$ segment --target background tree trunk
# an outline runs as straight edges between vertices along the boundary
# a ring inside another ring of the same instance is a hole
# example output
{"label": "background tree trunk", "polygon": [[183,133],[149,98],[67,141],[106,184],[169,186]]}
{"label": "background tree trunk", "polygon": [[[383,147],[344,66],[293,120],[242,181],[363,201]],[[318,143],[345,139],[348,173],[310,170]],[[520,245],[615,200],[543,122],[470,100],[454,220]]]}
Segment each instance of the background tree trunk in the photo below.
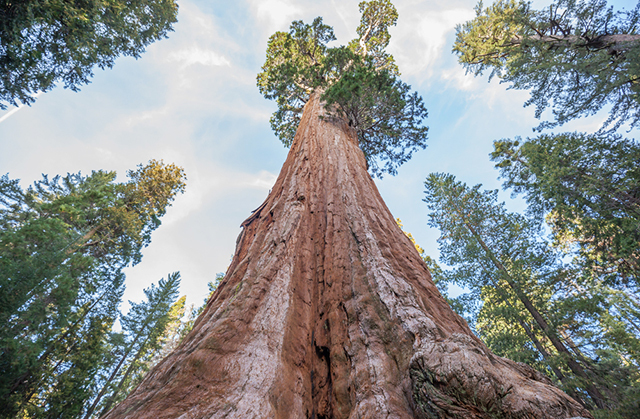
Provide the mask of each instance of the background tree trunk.
{"label": "background tree trunk", "polygon": [[354,132],[344,121],[327,116],[316,94],[307,103],[294,143],[277,181],[266,201],[244,223],[233,260],[225,277],[192,330],[177,349],[154,368],[127,399],[108,414],[106,418],[366,418],[568,418],[574,416],[591,417],[585,409],[529,367],[495,356],[474,336],[463,319],[454,313],[437,290],[423,261],[391,215],[369,174]]}

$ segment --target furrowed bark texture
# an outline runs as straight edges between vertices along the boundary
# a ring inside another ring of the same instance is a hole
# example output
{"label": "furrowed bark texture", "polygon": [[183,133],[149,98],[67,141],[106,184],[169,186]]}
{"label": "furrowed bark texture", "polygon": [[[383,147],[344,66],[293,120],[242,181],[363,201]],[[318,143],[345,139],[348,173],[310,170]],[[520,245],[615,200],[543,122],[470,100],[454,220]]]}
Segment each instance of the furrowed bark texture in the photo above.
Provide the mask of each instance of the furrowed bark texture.
{"label": "furrowed bark texture", "polygon": [[317,418],[465,418],[565,418],[590,415],[582,407],[531,368],[493,355],[472,333],[463,319],[453,312],[432,283],[429,272],[409,239],[399,229],[366,169],[366,164],[354,133],[344,121],[326,116],[316,95],[307,104],[292,148],[268,199],[245,221],[229,271],[193,328],[180,346],[148,374],[136,390],[105,418]]}

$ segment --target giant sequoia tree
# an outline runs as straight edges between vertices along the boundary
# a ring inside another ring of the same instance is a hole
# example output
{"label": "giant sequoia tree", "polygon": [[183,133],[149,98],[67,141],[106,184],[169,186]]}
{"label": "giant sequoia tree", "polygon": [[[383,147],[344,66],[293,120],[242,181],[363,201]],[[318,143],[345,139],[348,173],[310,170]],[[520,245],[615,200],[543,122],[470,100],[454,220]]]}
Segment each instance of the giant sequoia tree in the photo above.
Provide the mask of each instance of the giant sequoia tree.
{"label": "giant sequoia tree", "polygon": [[[390,214],[366,169],[376,154],[366,154],[366,135],[344,103],[374,103],[384,113],[384,103],[366,97],[377,92],[367,82],[380,73],[402,95],[403,85],[395,79],[393,62],[383,48],[367,46],[366,37],[373,33],[382,40],[396,10],[386,0],[360,4],[364,19],[359,40],[335,52],[348,58],[340,63],[334,83],[323,82],[306,92],[294,66],[298,60],[315,59],[321,68],[327,55],[312,56],[322,45],[301,43],[311,55],[295,47],[296,28],[311,28],[299,22],[293,25],[291,34],[275,34],[269,46],[282,45],[282,58],[271,48],[268,60],[280,61],[281,77],[290,77],[291,84],[283,86],[282,96],[273,94],[281,106],[274,118],[276,128],[288,127],[278,132],[291,140],[291,151],[267,200],[244,222],[231,266],[191,331],[177,349],[154,368],[127,399],[107,414],[106,418],[198,418],[209,417],[266,418],[565,418],[591,415],[532,368],[493,355],[439,294],[421,257]],[[346,101],[332,101],[327,93],[342,80],[340,74],[354,75],[360,64],[364,81],[349,94],[337,89]],[[396,109],[405,117],[417,100],[401,95]],[[396,127],[393,117],[382,122],[373,117],[373,125]],[[293,109],[292,98],[300,92],[299,109]],[[358,116],[369,108],[356,106]],[[314,64],[299,69],[315,71]],[[418,126],[404,125],[411,133]],[[294,126],[296,134],[287,137]],[[379,138],[405,138],[385,135]]]}

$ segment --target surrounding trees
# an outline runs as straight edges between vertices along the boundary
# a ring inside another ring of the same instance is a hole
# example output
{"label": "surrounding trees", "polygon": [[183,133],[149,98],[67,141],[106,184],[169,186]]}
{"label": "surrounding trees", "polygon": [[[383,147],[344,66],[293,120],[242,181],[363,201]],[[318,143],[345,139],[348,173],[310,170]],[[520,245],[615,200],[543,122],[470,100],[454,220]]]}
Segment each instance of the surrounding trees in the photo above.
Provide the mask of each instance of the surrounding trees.
{"label": "surrounding trees", "polygon": [[557,0],[544,10],[534,10],[528,1],[498,0],[486,8],[479,2],[476,18],[458,28],[454,50],[464,68],[477,75],[485,71],[518,89],[530,89],[531,97],[524,105],[535,105],[538,119],[548,107],[553,111],[553,121],[544,121],[536,130],[559,126],[572,119],[606,110],[609,116],[596,134],[568,133],[544,134],[534,138],[495,141],[492,157],[504,181],[503,186],[515,195],[523,194],[528,205],[526,216],[508,212],[497,202],[496,191],[480,191],[480,186],[468,187],[450,175],[430,174],[426,183],[431,225],[441,228],[440,251],[450,269],[436,270],[441,283],[457,283],[471,292],[452,301],[473,325],[476,333],[498,354],[526,363],[553,378],[566,391],[591,409],[597,418],[634,418],[640,415],[640,388],[638,270],[640,254],[640,150],[637,141],[614,134],[622,125],[638,129],[640,118],[640,34],[640,2],[633,9],[615,11],[602,0]]}
{"label": "surrounding trees", "polygon": [[147,45],[166,36],[176,21],[178,6],[174,0],[61,0],[57,1],[23,0],[17,1],[5,0],[0,3],[0,109],[5,109],[7,105],[29,104],[34,102],[36,93],[52,89],[60,81],[68,88],[77,90],[89,81],[94,67],[104,68],[113,66],[115,59],[121,55],[139,57]]}
{"label": "surrounding trees", "polygon": [[[426,200],[430,209],[430,224],[441,230],[440,249],[443,261],[453,268],[442,275],[445,282],[452,282],[469,289],[471,295],[479,304],[464,307],[478,334],[496,353],[533,366],[550,375],[572,396],[593,408],[633,412],[629,418],[640,413],[635,401],[640,390],[638,347],[640,335],[629,327],[637,321],[638,300],[616,290],[597,278],[585,278],[579,268],[562,262],[561,254],[553,249],[540,237],[538,223],[519,214],[507,212],[497,201],[497,191],[480,191],[480,185],[471,188],[457,181],[450,175],[432,174],[426,179]],[[636,308],[627,314],[617,308],[616,298],[623,298],[623,306]],[[618,378],[624,374],[631,379],[626,383]]]}
{"label": "surrounding trees", "polygon": [[547,9],[533,10],[529,2],[521,0],[498,0],[488,7],[478,4],[476,18],[458,27],[457,37],[453,49],[463,66],[476,75],[488,70],[514,88],[531,90],[531,98],[525,103],[536,107],[536,117],[540,117],[545,109],[551,107],[555,121],[544,121],[539,128],[555,127],[577,117],[591,115],[606,107],[609,117],[603,127],[617,128],[624,123],[637,128],[640,123],[640,33],[640,2],[633,9],[614,12],[604,0],[556,0]]}
{"label": "surrounding trees", "polygon": [[540,221],[545,218],[549,223],[556,243],[568,247],[577,246],[584,266],[596,274],[607,278],[610,283],[624,283],[636,293],[640,291],[638,279],[640,274],[640,147],[636,141],[619,137],[567,133],[554,135],[544,135],[524,141],[520,139],[495,141],[492,157],[500,171],[505,188],[510,188],[514,194],[525,194],[529,213]]}
{"label": "surrounding trees", "polygon": [[116,172],[95,171],[90,176],[72,175],[50,179],[46,177],[25,190],[7,176],[0,178],[0,387],[0,415],[10,418],[23,411],[27,416],[57,416],[59,412],[81,412],[86,399],[91,396],[96,375],[106,356],[111,328],[118,315],[118,308],[123,290],[124,275],[122,269],[140,261],[142,248],[149,243],[151,232],[159,226],[161,217],[177,193],[184,191],[184,171],[176,165],[153,161],[128,173],[129,182],[115,183]]}
{"label": "surrounding trees", "polygon": [[428,114],[421,98],[416,92],[410,93],[410,87],[397,78],[399,72],[392,56],[384,51],[390,40],[389,27],[397,23],[397,11],[389,0],[373,0],[359,5],[362,16],[357,32],[359,38],[352,41],[346,46],[328,48],[327,43],[336,39],[331,27],[324,24],[322,18],[318,16],[310,25],[298,20],[293,22],[288,33],[277,32],[269,38],[266,60],[257,78],[258,87],[264,96],[277,102],[278,109],[271,118],[271,126],[285,146],[291,146],[305,105],[314,92],[319,92],[332,116],[346,117],[350,125],[356,130],[360,147],[363,151],[372,174],[380,177],[385,172],[395,175],[398,166],[410,159],[413,152],[426,146],[427,128],[421,124]]}
{"label": "surrounding trees", "polygon": [[102,387],[87,410],[84,417],[89,419],[98,406],[101,412],[97,417],[104,415],[113,406],[124,398],[129,391],[137,385],[149,367],[148,363],[163,347],[163,338],[167,332],[167,327],[179,322],[184,313],[184,298],[176,302],[177,293],[180,282],[180,276],[178,272],[168,275],[167,279],[161,279],[157,287],[153,285],[144,291],[147,300],[141,303],[132,303],[128,314],[120,319],[123,332],[121,336],[122,341],[118,345],[118,351],[117,358],[113,364],[105,366],[110,373],[107,378],[103,380]]}

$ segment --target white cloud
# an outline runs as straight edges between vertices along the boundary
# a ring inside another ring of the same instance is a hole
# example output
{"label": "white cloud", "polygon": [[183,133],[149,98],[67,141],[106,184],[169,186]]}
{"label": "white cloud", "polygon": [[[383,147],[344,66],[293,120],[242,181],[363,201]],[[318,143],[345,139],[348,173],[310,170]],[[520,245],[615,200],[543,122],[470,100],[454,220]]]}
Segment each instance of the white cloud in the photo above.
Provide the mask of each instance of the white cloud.
{"label": "white cloud", "polygon": [[197,46],[191,46],[191,47],[170,53],[167,58],[169,61],[180,62],[183,68],[198,64],[206,66],[229,66],[230,62],[223,56],[214,51],[203,49]]}
{"label": "white cloud", "polygon": [[432,74],[435,63],[442,58],[443,49],[447,41],[447,36],[454,31],[456,25],[471,19],[475,16],[473,9],[457,8],[447,10],[435,11],[429,10],[424,13],[416,14],[407,17],[399,28],[398,40],[396,45],[401,45],[398,52],[393,51],[404,74],[415,74],[427,72],[427,77]]}
{"label": "white cloud", "polygon": [[[220,41],[220,31],[225,32],[216,22],[216,15],[205,12],[196,4],[201,2],[190,0],[185,0],[180,2],[179,16],[179,20],[176,26],[176,32],[182,39],[191,38],[203,40],[207,40]],[[170,36],[175,38],[175,35]]]}
{"label": "white cloud", "polygon": [[9,111],[1,117],[0,118],[0,123],[1,123],[7,119],[21,109],[24,105],[23,106],[22,104],[17,107]]}
{"label": "white cloud", "polygon": [[443,70],[441,73],[441,78],[445,80],[454,85],[457,89],[461,90],[470,91],[476,89],[478,84],[479,79],[470,73],[466,73],[464,69],[460,66],[456,66],[451,68]]}
{"label": "white cloud", "polygon": [[301,13],[301,9],[290,2],[285,0],[260,0],[254,2],[255,6],[256,14],[259,20],[268,22],[268,32],[270,33],[276,30],[286,30],[293,19]]}

